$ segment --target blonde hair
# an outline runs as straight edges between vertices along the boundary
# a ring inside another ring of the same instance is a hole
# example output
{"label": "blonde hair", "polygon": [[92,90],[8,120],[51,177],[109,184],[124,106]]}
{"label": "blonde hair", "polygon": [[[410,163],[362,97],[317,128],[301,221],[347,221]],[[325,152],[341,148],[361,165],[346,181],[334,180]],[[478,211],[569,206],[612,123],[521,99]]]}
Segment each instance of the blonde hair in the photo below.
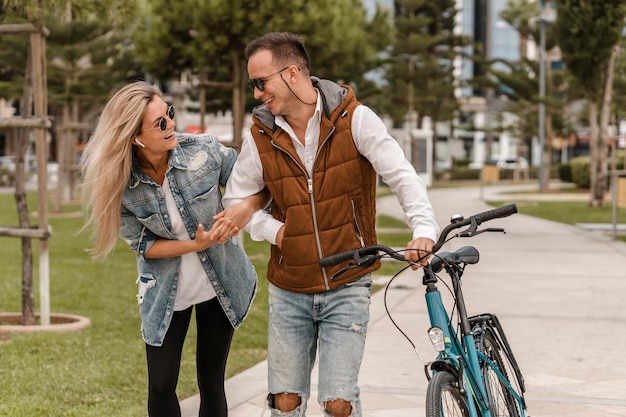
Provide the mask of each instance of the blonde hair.
{"label": "blonde hair", "polygon": [[94,258],[104,258],[116,247],[121,221],[121,208],[123,193],[129,181],[132,167],[133,153],[132,142],[139,132],[148,103],[156,96],[162,96],[157,86],[141,81],[128,84],[113,95],[104,108],[94,132],[84,149],[80,164],[83,177],[82,192],[83,206],[86,212],[86,222],[83,228],[92,227],[94,236],[94,246],[88,250]]}

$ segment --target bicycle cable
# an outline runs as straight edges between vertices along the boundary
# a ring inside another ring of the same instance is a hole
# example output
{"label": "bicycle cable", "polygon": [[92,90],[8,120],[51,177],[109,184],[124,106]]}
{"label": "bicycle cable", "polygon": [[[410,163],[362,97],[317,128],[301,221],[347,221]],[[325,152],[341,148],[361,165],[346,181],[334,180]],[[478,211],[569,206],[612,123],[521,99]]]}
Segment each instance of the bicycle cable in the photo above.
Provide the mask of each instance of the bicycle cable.
{"label": "bicycle cable", "polygon": [[[426,364],[429,362],[423,360],[420,355],[420,352],[412,340],[400,327],[393,318],[388,306],[387,299],[388,291],[392,283],[400,274],[413,265],[411,262],[402,268],[392,276],[390,280],[386,283],[383,296],[383,301],[386,314],[394,326],[409,343],[412,347],[418,358],[422,363]],[[451,296],[453,301],[453,306],[450,318],[451,323],[456,310],[456,298],[450,286],[446,281],[441,279],[437,274],[435,274],[438,282],[442,283],[446,288]],[[406,249],[397,251],[398,253],[405,252]],[[432,253],[429,255],[438,257],[438,255]]]}
{"label": "bicycle cable", "polygon": [[[400,274],[413,265],[411,262],[402,268],[392,276],[385,286],[383,297],[384,308],[387,315],[393,325],[409,343],[412,347],[418,358],[423,364],[427,364],[428,362],[421,358],[419,349],[416,346],[412,340],[401,328],[396,322],[393,317],[389,309],[387,301],[387,297],[388,291],[392,283]],[[406,249],[398,251],[398,253],[406,251]]]}

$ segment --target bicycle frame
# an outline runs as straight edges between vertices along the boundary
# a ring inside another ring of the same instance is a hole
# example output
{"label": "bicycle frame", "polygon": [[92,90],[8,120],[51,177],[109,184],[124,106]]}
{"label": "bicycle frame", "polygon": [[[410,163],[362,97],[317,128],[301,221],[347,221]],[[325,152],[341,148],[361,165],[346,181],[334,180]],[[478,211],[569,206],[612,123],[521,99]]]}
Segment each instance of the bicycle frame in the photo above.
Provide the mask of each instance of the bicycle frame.
{"label": "bicycle frame", "polygon": [[[471,417],[492,417],[486,390],[485,383],[482,377],[479,359],[488,364],[494,371],[507,390],[512,394],[518,403],[521,416],[524,417],[524,400],[494,363],[476,348],[476,344],[472,327],[468,318],[460,283],[462,272],[453,268],[448,271],[451,278],[459,316],[461,336],[457,333],[456,326],[452,321],[443,302],[441,294],[436,285],[438,279],[434,273],[426,268],[424,272],[424,284],[426,288],[425,298],[431,326],[441,328],[444,334],[445,347],[438,355],[436,360],[426,365],[426,374],[430,380],[432,374],[439,371],[447,371],[457,378],[461,393],[466,396],[469,410]],[[517,369],[515,376],[519,378]]]}
{"label": "bicycle frame", "polygon": [[[521,373],[496,315],[485,314],[468,318],[460,282],[466,264],[476,264],[480,258],[477,249],[468,245],[452,253],[438,253],[454,230],[468,227],[452,237],[471,237],[484,232],[505,232],[500,228],[479,228],[483,223],[493,219],[507,217],[517,212],[517,207],[512,204],[464,218],[460,215],[453,216],[450,224],[445,227],[430,252],[433,256],[429,265],[423,266],[426,303],[431,325],[429,336],[439,354],[435,360],[425,366],[426,375],[430,382],[427,392],[427,412],[434,414],[441,412],[441,397],[443,387],[451,387],[450,395],[468,404],[459,404],[464,415],[468,413],[472,417],[492,417],[491,405],[500,416],[500,399],[493,395],[495,391],[503,395],[507,412],[521,417],[525,417],[524,384]],[[383,245],[373,245],[326,256],[319,260],[323,268],[341,264],[341,268],[334,273],[333,277],[349,269],[368,267],[381,257],[380,251],[399,261],[406,261],[398,251]],[[444,268],[452,280],[453,293],[459,319],[459,328],[458,332],[443,302],[441,294],[436,285],[438,281],[437,273]],[[499,381],[495,387],[484,379],[492,380],[490,370]],[[511,379],[516,385],[512,385],[507,376],[507,372],[512,372]]]}

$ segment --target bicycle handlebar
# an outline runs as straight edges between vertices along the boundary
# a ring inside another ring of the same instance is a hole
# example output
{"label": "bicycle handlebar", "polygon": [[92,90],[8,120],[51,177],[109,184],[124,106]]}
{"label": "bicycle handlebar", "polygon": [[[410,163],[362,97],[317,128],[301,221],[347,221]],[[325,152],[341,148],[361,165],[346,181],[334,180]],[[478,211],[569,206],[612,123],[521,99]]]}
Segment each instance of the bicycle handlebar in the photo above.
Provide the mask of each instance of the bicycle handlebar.
{"label": "bicycle handlebar", "polygon": [[[470,237],[476,235],[477,226],[492,219],[507,217],[518,212],[516,204],[510,204],[505,206],[469,216],[468,218],[453,221],[443,229],[439,236],[438,240],[432,248],[431,253],[435,253],[442,247],[451,231],[461,228],[465,226],[471,226],[465,231],[458,236],[465,237]],[[369,255],[375,254],[380,251],[384,252],[398,260],[404,260],[404,257],[396,252],[390,252],[390,248],[383,245],[374,245],[347,251],[324,257],[320,261],[320,265],[326,268],[352,259],[357,260]]]}
{"label": "bicycle handlebar", "polygon": [[472,226],[466,232],[468,233],[467,238],[473,236],[477,226],[490,220],[507,217],[513,214],[517,213],[517,206],[514,204],[510,204],[505,206],[469,216],[468,218],[454,221],[450,224],[442,231],[436,244],[433,246],[432,253],[436,253],[445,242],[449,233],[453,230],[469,225]]}

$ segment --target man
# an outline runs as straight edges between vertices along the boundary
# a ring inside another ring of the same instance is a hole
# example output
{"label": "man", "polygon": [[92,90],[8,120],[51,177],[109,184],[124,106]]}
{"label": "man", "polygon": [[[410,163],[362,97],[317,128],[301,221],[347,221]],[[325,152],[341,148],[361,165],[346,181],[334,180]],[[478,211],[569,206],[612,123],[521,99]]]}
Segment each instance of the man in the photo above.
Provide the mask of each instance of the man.
{"label": "man", "polygon": [[358,102],[351,88],[311,76],[310,60],[302,40],[297,35],[282,32],[267,34],[252,41],[245,49],[251,86],[255,97],[264,103],[253,110],[253,124],[226,188],[224,203],[227,207],[268,186],[273,199],[271,214],[261,211],[255,213],[247,226],[253,240],[269,240],[272,245],[267,275],[269,282],[269,316],[268,343],[269,405],[273,416],[303,416],[310,391],[310,373],[319,350],[319,401],[327,415],[335,417],[362,416],[357,380],[363,354],[369,314],[371,274],[380,264],[368,268],[343,270],[348,264],[323,269],[318,262],[324,256],[376,243],[376,182],[378,173],[396,194],[413,231],[413,240],[408,243],[405,258],[417,267],[426,263],[438,231],[425,186],[379,117],[371,110]]}

